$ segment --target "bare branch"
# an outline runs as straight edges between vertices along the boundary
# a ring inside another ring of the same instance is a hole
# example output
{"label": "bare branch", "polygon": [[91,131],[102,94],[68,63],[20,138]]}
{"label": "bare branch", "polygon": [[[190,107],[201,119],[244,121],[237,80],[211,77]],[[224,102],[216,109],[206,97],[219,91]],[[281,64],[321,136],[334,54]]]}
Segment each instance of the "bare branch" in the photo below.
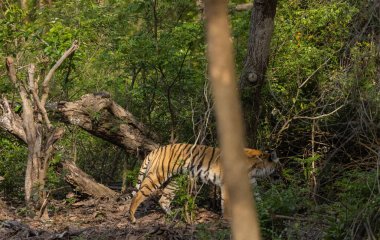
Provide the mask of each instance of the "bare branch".
{"label": "bare branch", "polygon": [[346,105],[341,105],[341,106],[329,113],[324,114],[317,116],[312,117],[306,116],[297,116],[292,119],[304,119],[315,120],[323,118],[331,115],[335,113],[345,106]]}
{"label": "bare branch", "polygon": [[12,57],[7,57],[6,60],[6,66],[9,78],[11,79],[12,83],[16,86],[18,85],[17,80],[16,74],[16,70],[14,66],[14,61]]}
{"label": "bare branch", "polygon": [[11,108],[8,101],[4,95],[0,104],[0,108],[2,113],[0,116],[0,128],[1,128],[13,135],[19,139],[26,143],[26,135],[22,124],[22,120],[20,116],[14,113]]}
{"label": "bare branch", "polygon": [[335,113],[345,106],[346,105],[341,105],[341,106],[332,111],[328,113],[317,116],[310,116],[312,117],[306,116],[296,116],[288,118],[282,126],[280,130],[276,133],[276,142],[278,142],[282,133],[289,128],[290,124],[293,120],[300,119],[316,120],[324,118],[334,114]]}
{"label": "bare branch", "polygon": [[236,5],[234,10],[237,11],[244,11],[251,10],[253,6],[253,3],[242,3],[244,4],[240,4]]}
{"label": "bare branch", "polygon": [[41,113],[46,124],[49,130],[50,129],[52,128],[52,124],[51,124],[47,114],[47,112],[44,106],[45,105],[42,105],[37,93],[38,88],[36,84],[36,81],[34,80],[35,66],[34,64],[30,64],[29,68],[28,69],[29,87],[29,89],[32,94],[34,101]]}
{"label": "bare branch", "polygon": [[36,128],[34,120],[34,115],[32,105],[28,97],[27,91],[26,90],[24,86],[18,82],[16,74],[15,66],[14,65],[14,61],[12,57],[7,57],[6,60],[6,65],[9,77],[18,90],[22,100],[23,106],[22,119],[24,126],[27,141],[34,141],[36,132]]}
{"label": "bare branch", "polygon": [[75,40],[72,45],[61,57],[52,68],[51,68],[49,72],[46,76],[44,80],[42,85],[43,89],[42,97],[41,98],[41,102],[42,106],[45,106],[48,96],[49,92],[49,83],[55,72],[60,66],[67,57],[68,57],[79,48],[79,45],[77,40]]}
{"label": "bare branch", "polygon": [[331,60],[331,57],[329,58],[316,69],[303,83],[299,85],[298,89],[299,87],[299,89],[303,87],[316,73]]}

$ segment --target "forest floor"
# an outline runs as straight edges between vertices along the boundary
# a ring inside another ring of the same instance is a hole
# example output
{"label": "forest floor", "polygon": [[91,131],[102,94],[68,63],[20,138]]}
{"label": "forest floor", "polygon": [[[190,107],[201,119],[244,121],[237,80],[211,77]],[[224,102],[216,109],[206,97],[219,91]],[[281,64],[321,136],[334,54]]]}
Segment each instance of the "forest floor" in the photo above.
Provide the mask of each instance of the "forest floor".
{"label": "forest floor", "polygon": [[228,225],[225,221],[221,220],[219,214],[203,209],[199,209],[194,213],[195,218],[193,224],[187,224],[182,220],[169,217],[162,212],[153,201],[147,201],[140,206],[136,214],[137,220],[137,224],[131,224],[125,214],[129,208],[130,201],[124,201],[87,199],[81,201],[71,202],[66,200],[58,201],[51,201],[49,205],[49,217],[46,219],[41,219],[29,216],[27,209],[22,206],[12,206],[0,200],[0,239],[78,239],[76,240],[85,239],[214,239],[214,237],[229,239]]}

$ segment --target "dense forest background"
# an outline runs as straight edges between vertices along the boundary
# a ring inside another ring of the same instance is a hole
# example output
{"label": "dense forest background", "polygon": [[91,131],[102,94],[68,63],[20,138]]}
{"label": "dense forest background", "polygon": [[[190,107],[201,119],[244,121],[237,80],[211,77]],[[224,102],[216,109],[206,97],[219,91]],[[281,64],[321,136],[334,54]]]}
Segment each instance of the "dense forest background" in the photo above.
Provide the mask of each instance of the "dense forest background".
{"label": "dense forest background", "polygon": [[[282,164],[280,178],[261,180],[256,190],[261,194],[257,204],[263,239],[380,239],[380,233],[380,93],[380,5],[378,1],[366,0],[278,0],[265,85],[262,90],[262,105],[257,136],[252,137],[250,122],[255,113],[245,107],[246,139],[248,147],[277,149]],[[218,146],[212,100],[208,86],[203,11],[198,1],[183,0],[173,1],[84,0],[70,1],[26,1],[26,7],[15,1],[3,0],[0,4],[0,59],[13,56],[17,62],[19,79],[26,78],[27,64],[36,63],[37,75],[43,76],[76,39],[80,48],[62,64],[52,80],[49,102],[74,101],[88,93],[108,92],[113,100],[126,109],[158,135],[159,143],[184,142]],[[56,170],[61,160],[73,160],[85,172],[94,177],[97,181],[109,186],[120,185],[124,181],[127,186],[134,186],[141,157],[126,153],[124,149],[93,136],[76,126],[64,124],[50,112],[54,125],[66,127],[66,133],[57,144],[57,153],[51,162],[46,186],[56,199],[63,199],[69,190]],[[22,202],[27,153],[25,145],[5,131],[0,131],[0,188],[2,197],[8,202]],[[247,53],[250,30],[251,9],[240,10],[236,6],[250,1],[236,0],[230,2],[230,17],[238,76],[242,71]],[[12,102],[15,110],[20,99],[17,91],[8,77],[4,60],[0,62],[0,92]],[[250,105],[252,92],[241,91],[242,104]],[[183,193],[180,202],[195,200]],[[197,204],[202,205],[202,197],[198,197]],[[94,112],[93,119],[102,117]]]}

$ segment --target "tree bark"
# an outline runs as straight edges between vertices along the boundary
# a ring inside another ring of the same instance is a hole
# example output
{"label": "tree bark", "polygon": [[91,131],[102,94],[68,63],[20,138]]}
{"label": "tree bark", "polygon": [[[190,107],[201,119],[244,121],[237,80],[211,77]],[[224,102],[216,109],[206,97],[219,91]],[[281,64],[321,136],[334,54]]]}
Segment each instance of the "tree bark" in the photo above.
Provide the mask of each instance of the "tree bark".
{"label": "tree bark", "polygon": [[256,140],[261,110],[261,91],[266,79],[265,77],[269,59],[270,48],[270,44],[274,28],[274,20],[276,12],[277,0],[255,0],[252,11],[250,33],[248,45],[248,50],[243,70],[240,79],[240,86],[243,98],[243,110],[250,141],[255,144],[257,140]]}
{"label": "tree bark", "polygon": [[223,154],[222,157],[222,177],[223,187],[226,191],[227,195],[227,199],[225,199],[226,213],[231,215],[232,231],[234,239],[260,239],[260,231],[254,205],[254,200],[251,192],[246,169],[246,158],[243,152],[244,143],[243,136],[243,129],[241,111],[235,78],[235,74],[232,44],[230,40],[230,34],[227,13],[227,1],[215,0],[205,0],[206,23],[207,29],[207,47],[209,66],[209,72],[214,98],[216,110],[216,116],[219,140]]}
{"label": "tree bark", "polygon": [[77,167],[74,162],[68,161],[63,161],[62,166],[65,171],[64,178],[67,182],[76,187],[76,190],[82,193],[98,198],[102,198],[104,197],[109,198],[113,198],[117,196],[116,192],[107,187],[102,184],[98,183],[90,176]]}
{"label": "tree bark", "polygon": [[155,149],[160,145],[157,142],[158,137],[147,129],[141,122],[137,121],[131,113],[120,106],[111,99],[108,93],[102,92],[101,93],[89,94],[84,95],[79,100],[72,102],[59,102],[56,108],[56,110],[59,115],[60,120],[80,127],[91,134],[114,144],[130,152],[134,152],[138,151],[149,152]]}

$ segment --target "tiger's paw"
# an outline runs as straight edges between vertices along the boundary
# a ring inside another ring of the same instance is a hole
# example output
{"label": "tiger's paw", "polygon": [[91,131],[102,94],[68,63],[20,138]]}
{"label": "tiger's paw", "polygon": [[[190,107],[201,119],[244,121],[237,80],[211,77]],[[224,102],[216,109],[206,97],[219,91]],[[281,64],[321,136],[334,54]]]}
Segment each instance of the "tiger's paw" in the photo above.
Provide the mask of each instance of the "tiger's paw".
{"label": "tiger's paw", "polygon": [[131,214],[129,214],[129,219],[132,224],[135,224],[136,222],[136,218]]}

